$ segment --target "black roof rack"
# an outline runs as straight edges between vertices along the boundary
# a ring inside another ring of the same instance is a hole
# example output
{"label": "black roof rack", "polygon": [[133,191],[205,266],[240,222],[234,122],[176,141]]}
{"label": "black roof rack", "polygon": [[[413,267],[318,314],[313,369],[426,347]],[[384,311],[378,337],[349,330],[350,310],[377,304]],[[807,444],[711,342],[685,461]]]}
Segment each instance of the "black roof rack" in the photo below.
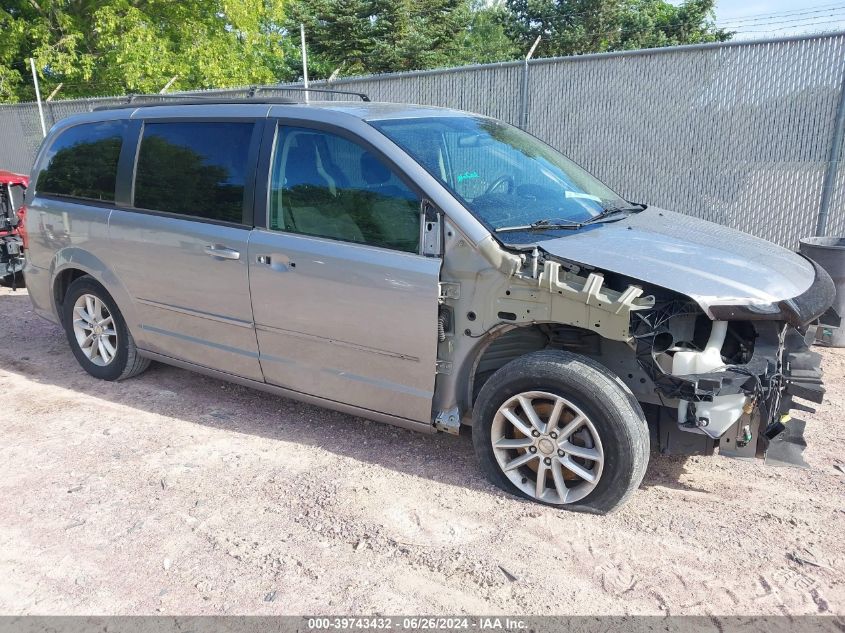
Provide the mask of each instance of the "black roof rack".
{"label": "black roof rack", "polygon": [[[126,96],[124,102],[111,105],[103,105],[93,108],[94,111],[167,105],[235,104],[247,102],[273,104],[294,104],[302,102],[278,97],[259,97],[258,93],[264,91],[288,91],[309,93],[314,92],[332,94],[358,96],[363,102],[370,102],[369,96],[363,93],[319,88],[311,88],[276,86],[250,86],[244,95],[237,97],[226,97],[207,93],[155,94],[131,94]],[[225,92],[237,92],[244,89],[233,89]],[[150,101],[137,102],[138,99],[150,99]]]}
{"label": "black roof rack", "polygon": [[356,96],[366,103],[372,101],[367,94],[358,92],[320,88],[288,87],[282,86],[254,86],[250,88],[249,96],[251,97],[257,92],[266,90],[271,91],[286,91],[303,92],[307,93],[314,92],[332,94]]}
{"label": "black roof rack", "polygon": [[[225,97],[227,98],[209,97],[205,98],[189,96],[170,95],[174,97],[163,100],[142,102],[126,101],[110,105],[102,105],[94,107],[91,111],[144,108],[159,106],[202,105],[244,104],[248,103],[257,104],[281,104],[288,105],[302,103],[288,99],[276,98],[268,98],[248,99],[244,97],[239,98]],[[136,95],[140,97],[151,97],[160,95]]]}

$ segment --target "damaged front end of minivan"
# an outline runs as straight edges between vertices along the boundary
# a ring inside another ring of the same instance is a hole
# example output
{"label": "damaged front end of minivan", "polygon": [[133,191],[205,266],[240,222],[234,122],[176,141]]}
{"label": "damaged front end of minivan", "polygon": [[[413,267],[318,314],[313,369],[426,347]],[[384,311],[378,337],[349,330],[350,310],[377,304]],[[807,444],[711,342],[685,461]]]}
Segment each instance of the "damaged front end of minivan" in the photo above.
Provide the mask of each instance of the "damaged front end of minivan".
{"label": "damaged front end of minivan", "polygon": [[716,445],[723,455],[742,457],[765,457],[772,440],[785,431],[793,409],[813,412],[811,408],[795,399],[821,404],[824,394],[819,354],[810,350],[816,331],[816,321],[827,310],[834,298],[834,286],[828,274],[814,263],[815,279],[810,288],[798,297],[765,306],[709,305],[709,315],[694,301],[675,298],[659,302],[651,310],[632,313],[631,333],[637,361],[648,376],[660,398],[655,423],[661,450],[667,453],[710,453]]}
{"label": "damaged front end of minivan", "polygon": [[[640,218],[596,231],[590,236],[570,235],[513,249],[490,242],[477,248],[491,261],[500,256],[497,270],[479,274],[461,238],[448,245],[442,277],[449,288],[441,300],[454,334],[442,337],[440,358],[455,366],[452,376],[439,378],[437,391],[444,405],[455,384],[458,407],[442,406],[442,417],[467,411],[486,380],[497,370],[520,355],[545,349],[567,350],[593,359],[611,370],[640,402],[652,432],[652,445],[667,454],[712,454],[716,446],[723,455],[738,457],[766,457],[771,441],[785,430],[792,410],[813,411],[797,400],[821,403],[824,393],[819,354],[810,350],[818,319],[832,304],[836,291],[828,274],[812,261],[758,239],[743,244],[748,256],[743,267],[736,261],[716,275],[703,268],[696,271],[677,256],[680,251],[693,262],[700,247],[679,235],[670,248],[672,230],[701,222],[671,214],[673,229],[661,224],[666,234],[657,237],[658,224],[652,222],[645,236],[654,250],[633,255],[642,265],[635,267],[621,242],[613,245],[614,234],[621,234],[633,244],[646,231]],[[770,265],[781,268],[787,263],[793,267],[793,279],[772,280]],[[665,267],[648,266],[649,258],[660,258],[662,249]],[[795,297],[777,298],[778,293],[789,295],[794,288],[803,288]],[[729,261],[731,256],[711,253],[710,257]],[[725,231],[702,222],[702,230]],[[755,275],[761,275],[757,290],[751,290]],[[762,251],[769,250],[772,261],[767,262]],[[744,297],[736,288],[750,288]],[[683,265],[689,274],[676,274]],[[580,248],[582,238],[590,248]]]}

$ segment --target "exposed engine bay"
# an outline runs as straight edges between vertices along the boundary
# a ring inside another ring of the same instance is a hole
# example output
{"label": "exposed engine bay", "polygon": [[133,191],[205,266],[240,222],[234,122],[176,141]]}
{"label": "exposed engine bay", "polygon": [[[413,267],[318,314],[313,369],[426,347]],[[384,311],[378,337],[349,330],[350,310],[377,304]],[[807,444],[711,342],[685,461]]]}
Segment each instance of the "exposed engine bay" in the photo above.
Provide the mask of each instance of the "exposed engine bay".
{"label": "exposed engine bay", "polygon": [[[784,322],[771,321],[712,321],[690,303],[669,301],[646,313],[633,313],[632,326],[638,365],[647,373],[664,402],[660,406],[670,410],[658,412],[659,437],[663,451],[677,453],[696,452],[709,453],[717,443],[722,454],[764,457],[770,441],[784,431],[792,409],[813,410],[793,401],[794,397],[820,404],[824,395],[819,355],[808,348],[815,336],[815,326],[796,327]],[[701,435],[697,442],[689,438],[678,439],[677,431]]]}
{"label": "exposed engine bay", "polygon": [[[824,394],[819,354],[810,350],[816,331],[816,322],[833,300],[835,289],[829,276],[813,262],[815,280],[804,293],[789,300],[762,306],[708,306],[709,316],[695,300],[653,286],[646,291],[656,298],[652,309],[632,311],[629,345],[633,347],[637,364],[648,377],[647,382],[629,385],[642,402],[663,452],[684,454],[693,453],[710,454],[717,445],[721,454],[746,457],[765,457],[771,441],[783,432],[793,409],[814,411],[794,398],[821,404]],[[657,400],[644,392],[651,389]]]}

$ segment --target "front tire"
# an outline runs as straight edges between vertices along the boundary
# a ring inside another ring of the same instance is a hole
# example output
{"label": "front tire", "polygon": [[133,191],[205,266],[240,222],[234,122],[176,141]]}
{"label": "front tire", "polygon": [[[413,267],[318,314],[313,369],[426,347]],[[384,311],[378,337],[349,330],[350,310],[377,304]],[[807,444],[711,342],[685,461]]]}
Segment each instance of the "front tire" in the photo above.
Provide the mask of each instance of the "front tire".
{"label": "front tire", "polygon": [[517,358],[496,371],[484,385],[476,401],[473,428],[473,444],[482,469],[493,484],[509,492],[545,504],[572,510],[604,514],[619,508],[639,485],[644,476],[649,457],[649,432],[641,407],[629,390],[608,370],[592,360],[569,352],[545,350]]}
{"label": "front tire", "polygon": [[69,287],[62,304],[63,322],[67,338],[73,353],[79,363],[90,375],[103,380],[113,381],[128,378],[143,372],[150,364],[150,360],[140,356],[133,338],[117,305],[105,289],[91,277],[86,275],[75,280]]}

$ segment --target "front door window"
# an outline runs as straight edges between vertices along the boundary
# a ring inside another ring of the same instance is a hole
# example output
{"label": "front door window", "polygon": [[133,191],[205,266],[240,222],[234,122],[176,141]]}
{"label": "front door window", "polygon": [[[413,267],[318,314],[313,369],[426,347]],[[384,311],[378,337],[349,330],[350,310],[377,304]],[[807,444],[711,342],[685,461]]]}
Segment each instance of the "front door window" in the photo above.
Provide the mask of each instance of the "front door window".
{"label": "front door window", "polygon": [[335,134],[307,128],[283,127],[279,132],[275,147],[270,204],[270,229],[369,245],[413,253],[419,253],[420,229],[420,199],[379,157],[362,146]]}

